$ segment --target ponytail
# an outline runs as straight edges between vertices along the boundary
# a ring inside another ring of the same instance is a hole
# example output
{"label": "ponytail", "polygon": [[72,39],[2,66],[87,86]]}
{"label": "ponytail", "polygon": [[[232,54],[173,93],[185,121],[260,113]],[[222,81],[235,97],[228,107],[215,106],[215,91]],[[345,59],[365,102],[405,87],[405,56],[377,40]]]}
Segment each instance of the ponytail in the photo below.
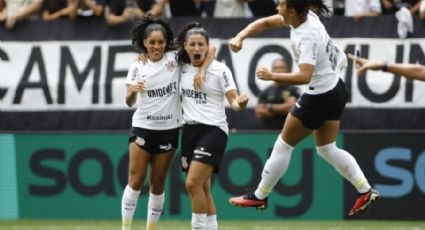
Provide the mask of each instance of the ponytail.
{"label": "ponytail", "polygon": [[[311,9],[321,18],[327,18],[331,17],[333,13],[331,9],[332,9],[332,5],[329,6],[325,4],[323,0],[310,0],[310,9]],[[329,3],[332,4],[332,1]]]}
{"label": "ponytail", "polygon": [[332,14],[331,10],[330,10],[326,4],[324,4],[323,0],[287,0],[286,4],[288,8],[293,8],[298,14],[301,18],[303,18],[307,17],[309,10],[313,10],[319,17],[330,17]]}

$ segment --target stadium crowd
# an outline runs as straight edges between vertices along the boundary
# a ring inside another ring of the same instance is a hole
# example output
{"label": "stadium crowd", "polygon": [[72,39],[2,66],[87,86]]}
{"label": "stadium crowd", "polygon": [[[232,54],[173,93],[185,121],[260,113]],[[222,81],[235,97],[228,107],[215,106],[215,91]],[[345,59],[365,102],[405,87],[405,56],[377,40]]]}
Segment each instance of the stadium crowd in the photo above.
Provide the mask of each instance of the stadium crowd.
{"label": "stadium crowd", "polygon": [[[192,16],[222,18],[246,18],[259,17],[271,15],[276,13],[276,8],[277,0],[0,0],[0,22],[5,24],[6,28],[10,29],[14,28],[17,22],[29,18],[40,18],[44,20],[53,20],[61,18],[68,18],[72,20],[77,20],[82,18],[99,17],[104,17],[107,24],[111,26],[117,25],[131,20],[140,18],[146,14],[163,17]],[[327,5],[333,9],[335,15],[343,15],[358,20],[364,17],[375,16],[383,14],[394,14],[402,19],[411,17],[411,14],[418,14],[423,19],[425,19],[425,0],[327,0]],[[402,11],[405,14],[396,14]]]}

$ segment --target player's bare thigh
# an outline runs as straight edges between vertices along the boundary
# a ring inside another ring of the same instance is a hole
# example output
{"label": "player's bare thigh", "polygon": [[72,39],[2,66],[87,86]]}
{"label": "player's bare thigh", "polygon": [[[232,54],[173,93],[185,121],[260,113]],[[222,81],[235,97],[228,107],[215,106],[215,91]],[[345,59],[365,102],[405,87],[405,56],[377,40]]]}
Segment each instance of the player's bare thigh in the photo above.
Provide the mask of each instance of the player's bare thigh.
{"label": "player's bare thigh", "polygon": [[281,136],[284,141],[291,146],[294,146],[311,134],[312,130],[309,129],[304,127],[301,121],[301,120],[289,113],[287,116],[283,129],[281,133]]}
{"label": "player's bare thigh", "polygon": [[337,135],[339,131],[340,124],[340,120],[328,120],[323,123],[319,129],[313,131],[313,133],[315,141],[316,146],[322,146],[336,141]]}

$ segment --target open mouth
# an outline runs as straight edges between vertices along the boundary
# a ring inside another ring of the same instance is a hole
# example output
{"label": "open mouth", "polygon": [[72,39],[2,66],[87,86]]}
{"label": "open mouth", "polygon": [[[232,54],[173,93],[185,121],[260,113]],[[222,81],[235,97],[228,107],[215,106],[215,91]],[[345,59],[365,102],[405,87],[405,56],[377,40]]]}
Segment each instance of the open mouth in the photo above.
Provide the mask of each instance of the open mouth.
{"label": "open mouth", "polygon": [[194,59],[198,61],[199,60],[201,59],[201,54],[194,54]]}

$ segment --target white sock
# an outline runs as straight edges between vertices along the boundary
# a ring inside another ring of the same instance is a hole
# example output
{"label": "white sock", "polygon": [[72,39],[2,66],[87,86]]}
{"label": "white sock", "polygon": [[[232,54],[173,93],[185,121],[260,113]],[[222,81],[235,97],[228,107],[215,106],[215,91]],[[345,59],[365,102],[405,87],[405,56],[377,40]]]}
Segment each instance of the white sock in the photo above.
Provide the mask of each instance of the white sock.
{"label": "white sock", "polygon": [[211,215],[207,216],[207,224],[206,229],[209,230],[217,230],[218,228],[217,215]]}
{"label": "white sock", "polygon": [[192,213],[192,218],[191,222],[192,230],[204,230],[206,229],[207,221],[207,214],[205,213],[196,214],[198,213]]}
{"label": "white sock", "polygon": [[286,171],[288,167],[291,157],[292,152],[295,148],[288,144],[282,139],[280,135],[275,142],[271,155],[264,166],[262,174],[262,178],[259,185],[255,191],[255,196],[259,199],[265,199],[271,192],[274,187]]}
{"label": "white sock", "polygon": [[139,197],[140,191],[133,190],[128,184],[125,189],[123,194],[121,207],[122,221],[123,229],[127,230],[131,228],[131,225],[134,213],[136,209],[138,197]]}
{"label": "white sock", "polygon": [[131,230],[131,225],[123,224],[122,226],[122,230]]}
{"label": "white sock", "polygon": [[336,143],[335,142],[322,146],[316,146],[318,154],[334,167],[343,177],[353,184],[356,189],[357,189],[359,193],[363,193],[367,192],[371,188],[361,169],[356,161],[353,156],[346,151],[342,149],[337,148]]}
{"label": "white sock", "polygon": [[151,230],[155,229],[155,227],[161,216],[163,210],[164,200],[165,200],[164,191],[161,195],[156,195],[150,192],[148,204],[148,208],[147,213],[148,211],[147,219],[147,223],[146,230]]}

